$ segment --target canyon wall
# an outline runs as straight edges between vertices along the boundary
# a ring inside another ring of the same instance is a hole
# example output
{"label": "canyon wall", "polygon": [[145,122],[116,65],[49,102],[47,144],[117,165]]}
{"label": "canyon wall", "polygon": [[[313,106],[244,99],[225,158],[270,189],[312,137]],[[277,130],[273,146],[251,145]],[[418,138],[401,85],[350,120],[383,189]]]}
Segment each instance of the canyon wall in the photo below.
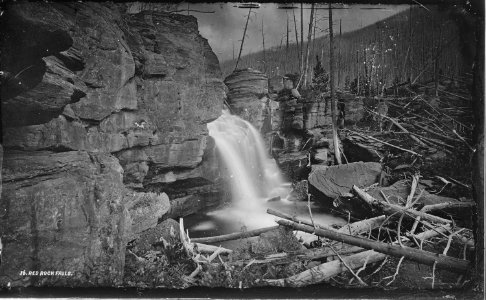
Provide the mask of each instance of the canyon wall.
{"label": "canyon wall", "polygon": [[[4,153],[0,210],[0,235],[3,245],[3,257],[0,269],[0,287],[9,282],[13,285],[119,285],[122,281],[126,243],[165,218],[185,215],[184,203],[188,200],[192,209],[209,205],[218,191],[218,168],[214,154],[214,143],[208,135],[206,124],[217,118],[221,113],[225,93],[218,60],[206,40],[199,33],[195,17],[153,11],[129,12],[124,5],[93,3],[42,3],[26,2],[8,5],[2,20],[1,44],[2,76],[2,129]],[[39,270],[70,271],[73,276],[24,276],[19,273]]]}

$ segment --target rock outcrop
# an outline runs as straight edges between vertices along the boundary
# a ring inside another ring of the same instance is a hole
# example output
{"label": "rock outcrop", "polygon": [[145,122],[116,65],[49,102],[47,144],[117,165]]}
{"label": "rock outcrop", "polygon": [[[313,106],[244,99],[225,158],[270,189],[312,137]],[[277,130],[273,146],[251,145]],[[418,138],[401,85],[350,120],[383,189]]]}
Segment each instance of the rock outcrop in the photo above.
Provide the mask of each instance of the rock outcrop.
{"label": "rock outcrop", "polygon": [[261,130],[265,119],[268,115],[267,102],[269,101],[268,96],[268,80],[266,75],[260,71],[249,68],[237,70],[227,77],[224,82],[228,88],[228,103],[232,112],[235,114],[248,121],[259,130]]}
{"label": "rock outcrop", "polygon": [[[25,2],[9,4],[2,19],[1,51],[2,59],[2,114],[4,157],[2,198],[0,202],[0,233],[4,247],[1,273],[0,286],[9,278],[14,278],[13,285],[45,284],[70,285],[118,285],[122,281],[126,243],[161,221],[170,209],[170,200],[183,197],[200,197],[201,203],[211,199],[216,192],[218,175],[213,142],[208,136],[206,124],[220,116],[225,92],[218,60],[206,40],[199,35],[196,18],[159,11],[138,11],[110,3],[46,3]],[[64,270],[74,272],[72,278],[19,276],[19,271],[24,270]],[[185,195],[173,187],[178,185],[184,188]]]}
{"label": "rock outcrop", "polygon": [[[58,153],[46,151],[31,152],[7,151],[4,155],[2,200],[0,204],[0,233],[4,247],[1,273],[11,277],[12,284],[37,285],[53,284],[70,285],[120,285],[123,271],[125,248],[131,229],[132,222],[129,211],[125,205],[124,188],[122,181],[122,170],[116,158],[110,155],[73,151]],[[21,270],[32,271],[50,270],[72,272],[72,276],[20,276]],[[3,286],[5,276],[1,280]]]}

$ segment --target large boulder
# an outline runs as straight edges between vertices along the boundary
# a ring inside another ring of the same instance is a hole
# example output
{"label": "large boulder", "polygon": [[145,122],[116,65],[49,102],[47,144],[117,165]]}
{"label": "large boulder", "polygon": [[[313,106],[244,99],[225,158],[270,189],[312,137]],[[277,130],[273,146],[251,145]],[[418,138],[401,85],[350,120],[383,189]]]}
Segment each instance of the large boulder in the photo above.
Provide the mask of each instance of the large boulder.
{"label": "large boulder", "polygon": [[352,163],[332,166],[323,166],[317,165],[313,166],[308,180],[309,184],[309,192],[313,195],[315,199],[322,203],[327,205],[331,204],[333,200],[341,196],[350,194],[353,185],[363,188],[379,182],[381,176],[382,170],[381,164],[372,162],[356,162]]}

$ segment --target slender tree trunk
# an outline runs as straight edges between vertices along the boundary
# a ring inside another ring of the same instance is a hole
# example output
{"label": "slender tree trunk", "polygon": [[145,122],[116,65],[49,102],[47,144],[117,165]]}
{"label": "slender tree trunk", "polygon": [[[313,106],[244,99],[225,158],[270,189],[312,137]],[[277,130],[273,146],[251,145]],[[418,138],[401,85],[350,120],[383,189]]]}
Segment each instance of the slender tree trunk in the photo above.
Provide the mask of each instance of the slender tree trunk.
{"label": "slender tree trunk", "polygon": [[339,141],[337,131],[337,103],[334,90],[334,59],[333,55],[334,55],[333,31],[332,10],[331,3],[329,3],[329,27],[330,49],[330,53],[329,57],[330,69],[329,67],[330,73],[329,81],[331,96],[331,110],[332,124],[333,138],[334,150],[337,163],[341,165],[341,159],[339,147]]}
{"label": "slender tree trunk", "polygon": [[341,67],[342,69],[341,62],[341,46],[342,26],[341,28],[342,22],[341,24],[342,19],[340,19],[339,35],[338,52],[338,62],[337,66],[338,70],[337,76],[338,74],[338,80],[337,87],[339,88],[341,85]]}
{"label": "slender tree trunk", "polygon": [[422,58],[422,66],[425,66],[425,14],[423,14],[422,17]]}
{"label": "slender tree trunk", "polygon": [[295,15],[295,11],[293,9],[293,15],[295,31],[295,36],[297,48],[297,60],[299,63],[299,71],[301,68],[301,64],[299,50],[300,49],[299,46],[298,31],[296,21]]}
{"label": "slender tree trunk", "polygon": [[[300,66],[301,64],[300,71],[300,76],[302,76],[302,71],[304,67],[304,36],[303,13],[303,2],[301,2],[301,39],[300,58]],[[299,82],[300,84],[300,79]]]}
{"label": "slender tree trunk", "polygon": [[434,70],[435,70],[434,74],[435,88],[435,96],[438,96],[439,75],[439,60],[441,52],[441,48],[442,32],[442,26],[439,26],[439,38],[436,51],[437,55],[436,54],[434,65],[435,65]]}
{"label": "slender tree trunk", "polygon": [[288,15],[287,13],[286,35],[286,50],[285,54],[286,58],[284,65],[284,71],[286,74],[287,70],[287,63],[289,59],[289,25],[289,20]]}
{"label": "slender tree trunk", "polygon": [[410,5],[409,22],[409,44],[410,48],[409,63],[409,81],[411,85],[411,83],[413,79],[413,61],[412,57],[413,51],[413,42],[412,23],[412,5]]}
{"label": "slender tree trunk", "polygon": [[307,86],[307,75],[309,63],[309,54],[312,35],[312,28],[313,24],[314,10],[315,5],[316,4],[312,3],[311,8],[311,12],[309,24],[308,37],[306,49],[305,60],[304,77],[304,81],[303,86]]}
{"label": "slender tree trunk", "polygon": [[238,66],[239,61],[241,57],[242,49],[243,49],[244,41],[246,34],[248,24],[250,15],[251,13],[251,9],[253,8],[250,8],[248,14],[245,26],[243,35],[242,40],[238,57],[234,70],[236,70]]}
{"label": "slender tree trunk", "polygon": [[262,34],[263,50],[263,61],[264,73],[266,73],[266,57],[265,46],[264,31],[263,16],[262,18]]}
{"label": "slender tree trunk", "polygon": [[361,63],[359,59],[359,48],[357,51],[356,49],[357,66],[357,95],[361,94],[360,93],[360,65]]}
{"label": "slender tree trunk", "polygon": [[[313,32],[312,45],[312,49],[311,53],[313,54],[311,56],[312,58],[315,54],[315,45],[316,41],[315,34],[317,22],[317,11],[315,11],[313,27]],[[313,78],[313,72],[310,72],[310,77],[309,82],[312,82]],[[313,65],[312,62],[311,65]]]}

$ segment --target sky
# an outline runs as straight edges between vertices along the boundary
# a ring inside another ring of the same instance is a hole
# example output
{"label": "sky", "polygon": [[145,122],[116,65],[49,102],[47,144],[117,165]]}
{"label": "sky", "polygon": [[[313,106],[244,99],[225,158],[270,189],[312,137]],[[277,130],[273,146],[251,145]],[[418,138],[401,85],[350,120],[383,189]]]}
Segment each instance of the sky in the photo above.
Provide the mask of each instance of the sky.
{"label": "sky", "polygon": [[[214,13],[189,12],[189,14],[195,16],[198,20],[200,34],[206,38],[221,62],[232,59],[234,54],[237,58],[249,9],[236,7],[239,3],[189,3],[189,10],[214,11]],[[287,16],[289,17],[290,42],[295,42],[295,37],[293,17],[293,11],[297,22],[299,40],[300,42],[300,9],[290,10],[278,9],[278,3],[262,3],[259,9],[253,9],[248,26],[242,56],[263,50],[262,39],[262,19],[265,39],[265,48],[268,49],[274,46],[279,46],[282,40],[285,45],[286,36]],[[379,21],[409,8],[408,5],[341,5],[337,4],[332,6],[345,9],[333,9],[334,32],[339,34],[339,21],[341,18],[342,33],[352,31]],[[318,31],[328,28],[328,9],[317,9],[317,24],[316,37],[327,34]],[[304,4],[304,39],[307,40],[307,34],[310,16],[310,4]],[[187,3],[181,3],[178,9],[187,9]],[[328,4],[319,4],[315,7],[325,8]],[[299,9],[301,4],[295,4]]]}

